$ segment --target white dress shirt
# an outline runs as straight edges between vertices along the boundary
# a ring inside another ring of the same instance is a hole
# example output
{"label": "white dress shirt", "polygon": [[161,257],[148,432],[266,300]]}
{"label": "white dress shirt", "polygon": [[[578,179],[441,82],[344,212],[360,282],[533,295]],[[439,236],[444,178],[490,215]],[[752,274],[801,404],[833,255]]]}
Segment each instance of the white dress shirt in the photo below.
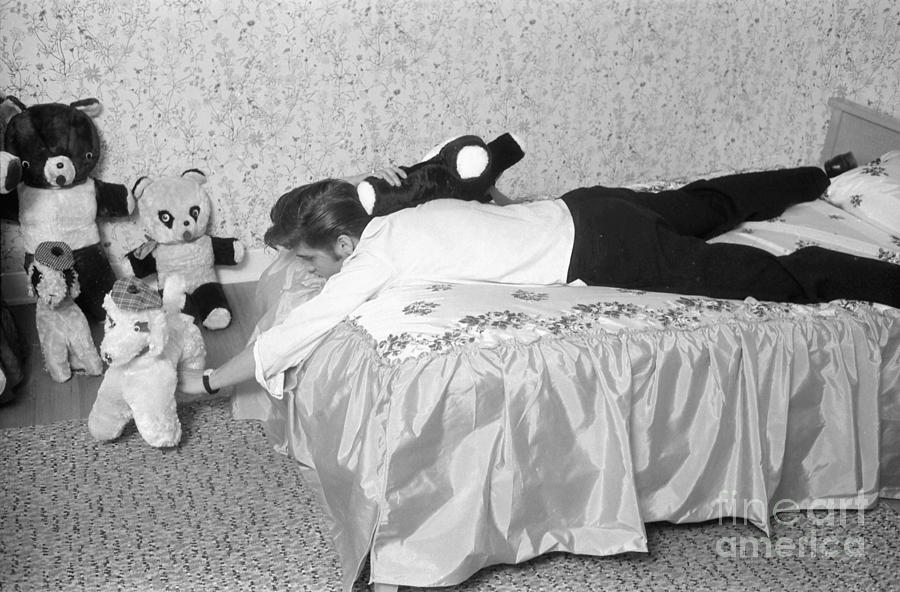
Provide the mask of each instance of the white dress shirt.
{"label": "white dress shirt", "polygon": [[562,200],[537,201],[502,206],[442,198],[372,220],[365,229],[353,253],[344,261],[340,272],[328,279],[320,293],[295,309],[281,323],[260,334],[254,345],[256,378],[273,396],[282,397],[284,372],[306,359],[324,335],[365,302],[387,288],[407,282],[483,282],[542,285],[565,284],[574,240],[574,226],[568,209]]}

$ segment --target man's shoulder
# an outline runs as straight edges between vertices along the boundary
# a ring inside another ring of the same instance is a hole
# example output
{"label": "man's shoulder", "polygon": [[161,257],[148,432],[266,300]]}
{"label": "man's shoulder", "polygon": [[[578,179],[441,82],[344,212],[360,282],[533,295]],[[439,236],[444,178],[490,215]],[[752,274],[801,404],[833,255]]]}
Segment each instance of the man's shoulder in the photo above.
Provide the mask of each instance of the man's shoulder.
{"label": "man's shoulder", "polygon": [[483,208],[496,206],[469,201],[445,198],[425,202],[414,207],[402,209],[394,212],[384,217],[387,222],[393,223],[399,221],[407,221],[411,219],[429,219],[434,217],[445,216],[453,213],[477,211]]}

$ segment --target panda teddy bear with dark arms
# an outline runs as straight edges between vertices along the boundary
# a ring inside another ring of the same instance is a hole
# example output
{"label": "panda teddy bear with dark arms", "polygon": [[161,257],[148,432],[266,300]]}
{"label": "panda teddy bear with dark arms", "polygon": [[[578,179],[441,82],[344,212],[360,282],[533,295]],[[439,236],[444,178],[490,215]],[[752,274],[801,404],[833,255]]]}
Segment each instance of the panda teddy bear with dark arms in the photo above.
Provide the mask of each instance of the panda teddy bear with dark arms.
{"label": "panda teddy bear with dark arms", "polygon": [[132,192],[138,203],[139,219],[148,240],[142,245],[128,253],[127,257],[136,277],[144,279],[156,273],[158,285],[163,286],[170,276],[181,276],[185,286],[185,303],[184,312],[208,329],[222,329],[228,326],[232,319],[231,309],[214,268],[220,265],[236,265],[244,259],[245,248],[237,239],[214,237],[206,234],[211,211],[211,202],[203,187],[207,179],[202,171],[190,168],[181,175],[156,178],[143,177],[136,182]]}
{"label": "panda teddy bear with dark arms", "polygon": [[73,249],[74,267],[80,280],[81,292],[76,302],[86,314],[98,320],[105,318],[103,300],[116,278],[100,242],[97,218],[129,216],[136,204],[126,186],[90,177],[102,155],[100,137],[92,118],[99,114],[101,107],[97,99],[85,99],[68,104],[50,103],[26,107],[14,97],[5,97],[0,110],[6,124],[0,156],[0,217],[19,223],[24,244],[26,269],[32,260],[37,246],[44,242],[64,242]]}

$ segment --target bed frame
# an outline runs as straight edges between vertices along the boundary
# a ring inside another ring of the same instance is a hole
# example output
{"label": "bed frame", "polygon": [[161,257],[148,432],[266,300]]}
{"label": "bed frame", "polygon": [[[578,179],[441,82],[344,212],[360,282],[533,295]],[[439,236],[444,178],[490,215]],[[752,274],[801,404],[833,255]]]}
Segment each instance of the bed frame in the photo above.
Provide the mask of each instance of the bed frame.
{"label": "bed frame", "polygon": [[860,164],[868,162],[891,150],[900,149],[900,120],[844,99],[835,97],[829,100],[828,104],[831,110],[831,117],[821,158],[821,164],[834,156],[847,152],[852,152]]}
{"label": "bed frame", "polygon": [[[880,113],[842,98],[831,98],[828,103],[831,111],[831,117],[821,158],[821,164],[836,155],[846,152],[852,152],[860,164],[865,163],[891,150],[900,149],[900,120]],[[397,592],[398,585],[375,583],[371,587],[374,592]]]}

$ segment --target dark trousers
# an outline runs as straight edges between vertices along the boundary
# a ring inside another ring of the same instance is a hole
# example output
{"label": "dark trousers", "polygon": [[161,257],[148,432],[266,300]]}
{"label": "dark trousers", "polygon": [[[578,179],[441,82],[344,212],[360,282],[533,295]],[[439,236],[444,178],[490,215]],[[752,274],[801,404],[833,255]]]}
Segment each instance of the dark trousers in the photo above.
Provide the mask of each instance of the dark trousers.
{"label": "dark trousers", "polygon": [[775,218],[791,205],[818,198],[830,183],[823,170],[807,166],[802,168],[734,175],[695,182],[675,190],[652,193],[600,186],[573,190],[561,197],[571,211],[575,228],[575,242],[569,269],[569,281],[580,279],[587,284],[735,299],[753,297],[762,300],[802,303],[826,302],[837,299],[874,301],[900,308],[900,266],[816,247],[803,248],[787,256],[777,256],[758,248],[725,243],[709,244],[705,241],[745,222]]}

